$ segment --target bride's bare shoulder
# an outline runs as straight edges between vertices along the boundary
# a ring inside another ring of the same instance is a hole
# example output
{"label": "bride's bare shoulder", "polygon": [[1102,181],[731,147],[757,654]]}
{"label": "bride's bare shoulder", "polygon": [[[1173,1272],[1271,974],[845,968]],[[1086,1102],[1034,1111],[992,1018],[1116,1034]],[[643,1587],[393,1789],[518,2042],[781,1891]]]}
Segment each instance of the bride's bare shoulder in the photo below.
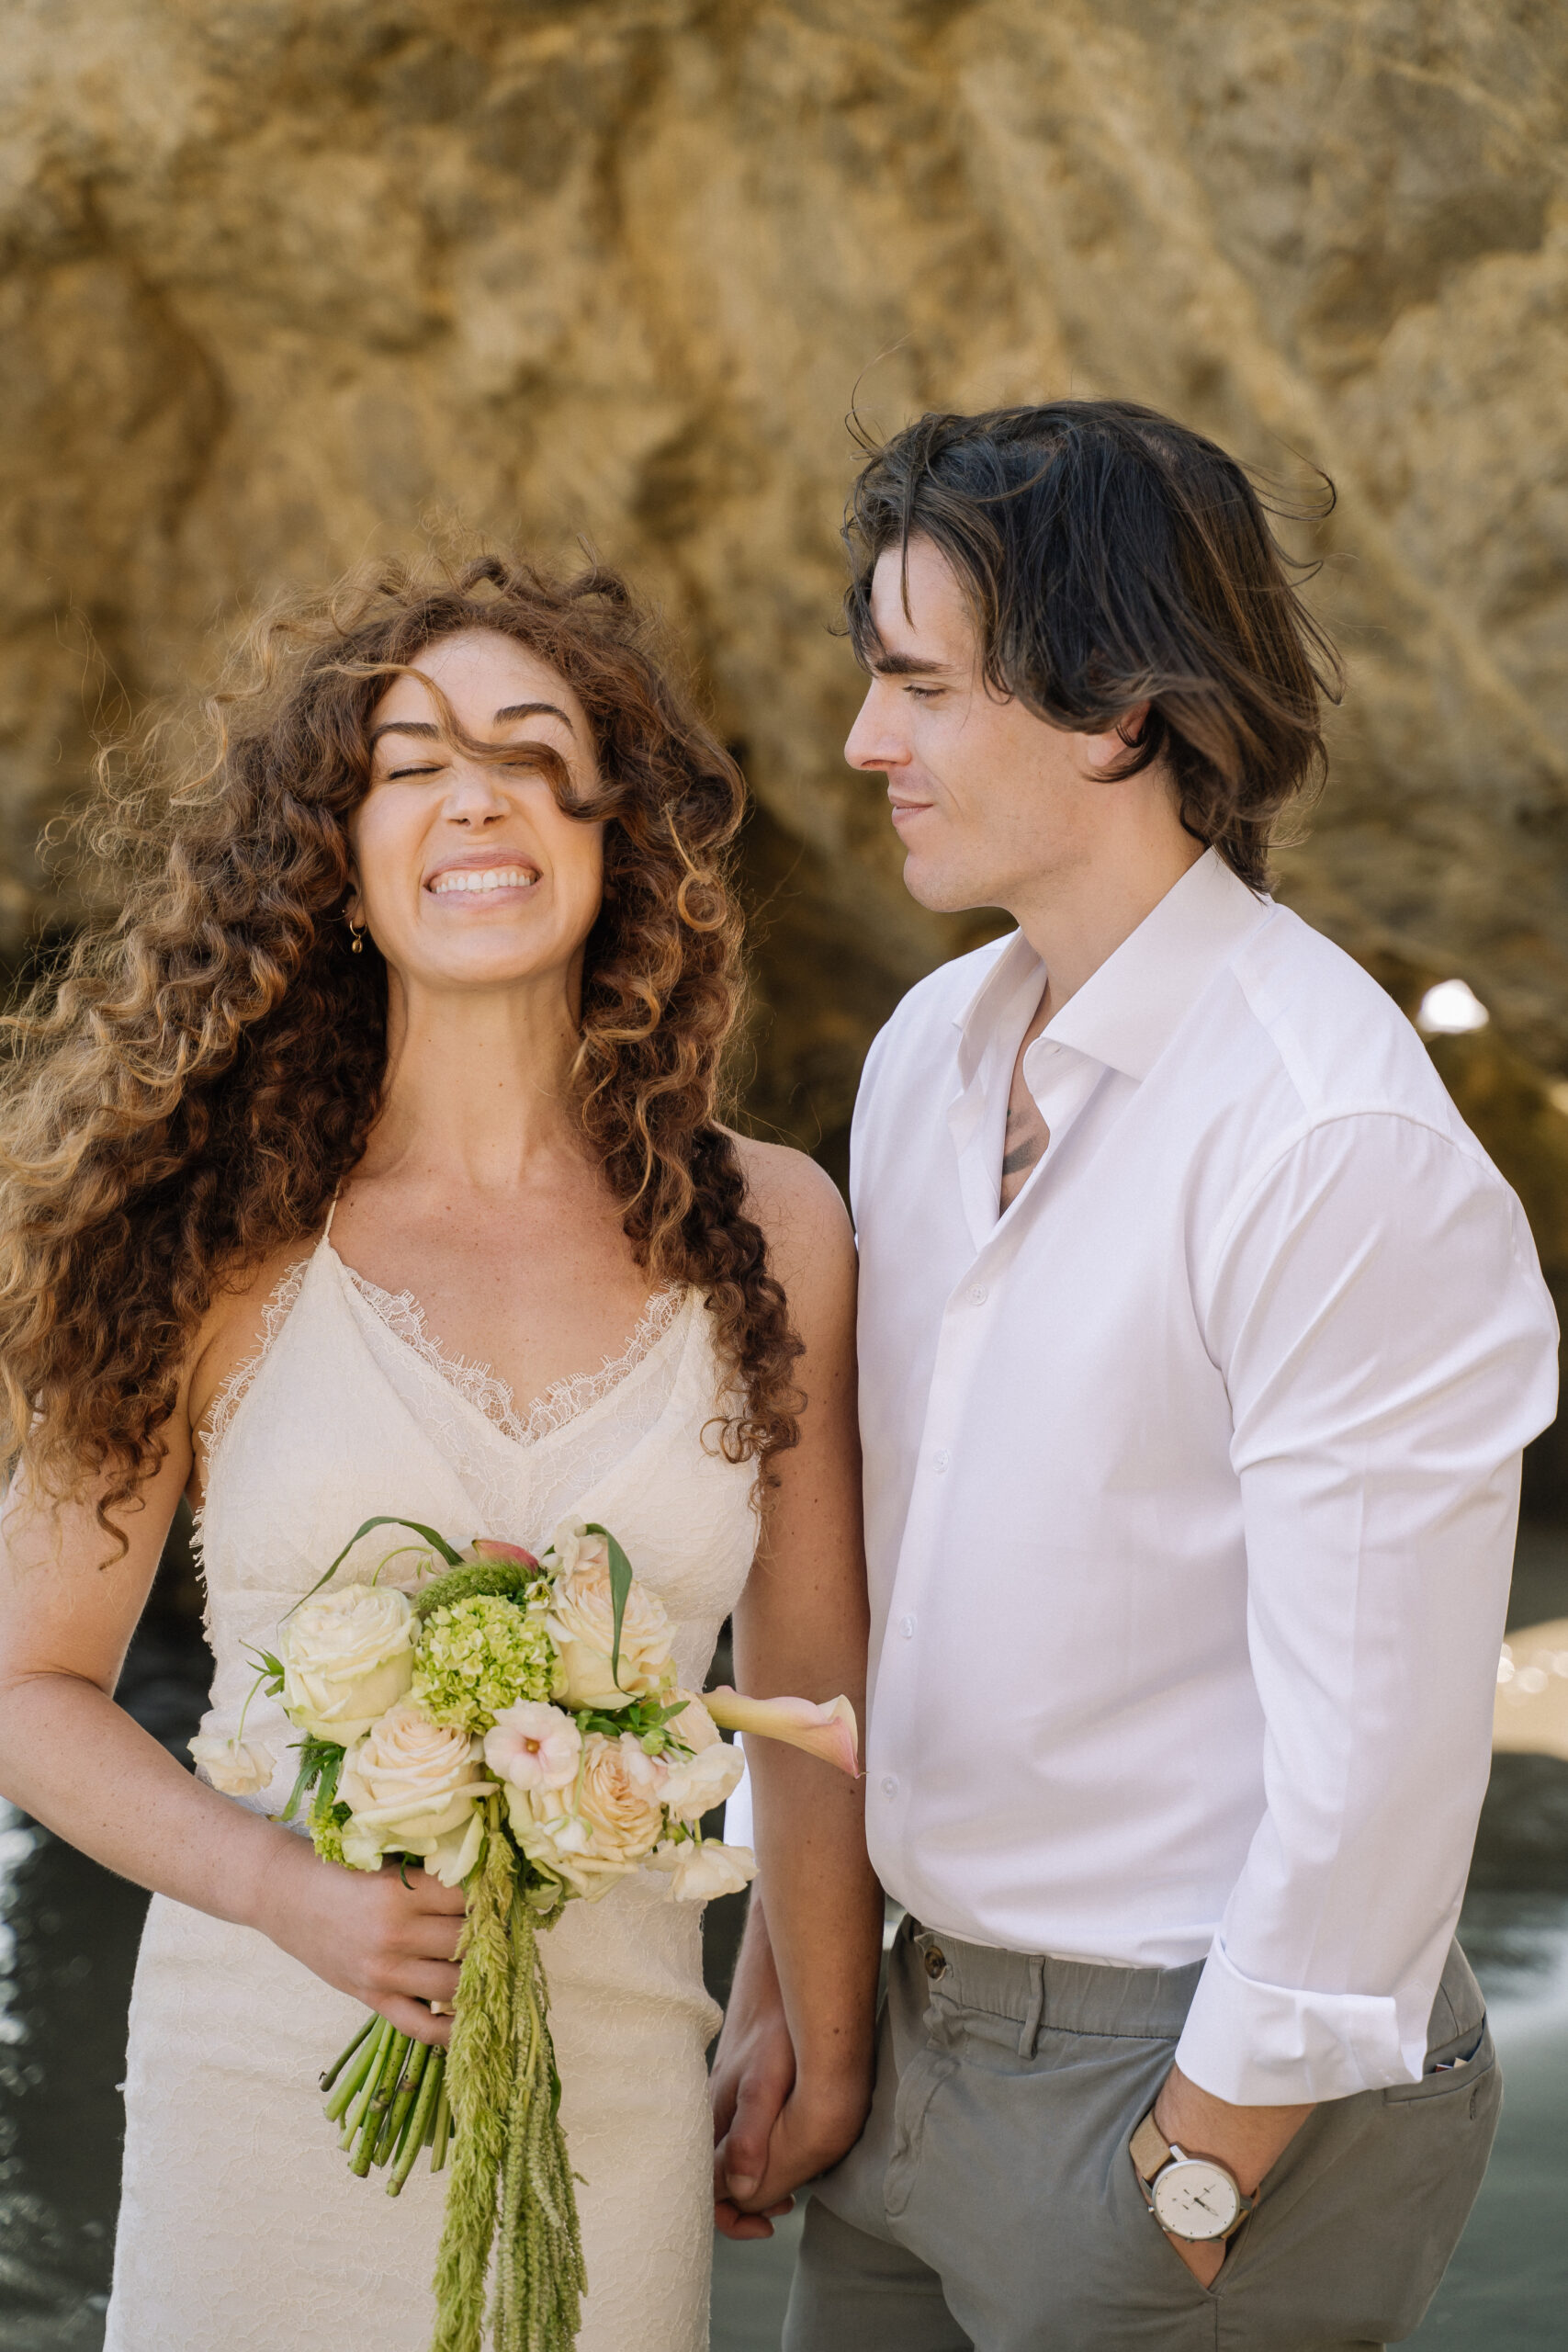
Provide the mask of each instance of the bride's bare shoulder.
{"label": "bride's bare shoulder", "polygon": [[735,1134],[733,1138],[747,1184],[747,1206],[766,1237],[771,1264],[788,1293],[853,1285],[855,1255],[852,1229],[844,1202],[834,1182],[820,1166],[798,1149]]}
{"label": "bride's bare shoulder", "polygon": [[257,1265],[221,1282],[197,1330],[189,1359],[188,1411],[192,1430],[200,1433],[216,1400],[232,1377],[262,1351],[269,1336],[269,1320],[286,1299],[288,1285],[301,1272],[316,1244],[310,1239],[293,1241],[272,1252]]}

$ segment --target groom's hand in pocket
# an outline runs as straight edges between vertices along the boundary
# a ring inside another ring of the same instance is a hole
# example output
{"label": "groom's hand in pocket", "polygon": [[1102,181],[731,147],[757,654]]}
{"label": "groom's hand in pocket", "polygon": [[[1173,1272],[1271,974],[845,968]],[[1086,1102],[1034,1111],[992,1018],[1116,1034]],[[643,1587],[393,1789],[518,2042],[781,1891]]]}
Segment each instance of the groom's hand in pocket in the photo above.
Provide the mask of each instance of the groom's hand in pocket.
{"label": "groom's hand in pocket", "polygon": [[[1255,2198],[1264,2178],[1313,2112],[1312,2106],[1235,2106],[1202,2089],[1173,2064],[1152,2110],[1156,2124],[1168,2142],[1191,2156],[1204,2156],[1224,2165],[1233,2175],[1244,2198]],[[1170,2245],[1201,2287],[1212,2287],[1225,2261],[1228,2240],[1184,2241],[1168,2233]]]}

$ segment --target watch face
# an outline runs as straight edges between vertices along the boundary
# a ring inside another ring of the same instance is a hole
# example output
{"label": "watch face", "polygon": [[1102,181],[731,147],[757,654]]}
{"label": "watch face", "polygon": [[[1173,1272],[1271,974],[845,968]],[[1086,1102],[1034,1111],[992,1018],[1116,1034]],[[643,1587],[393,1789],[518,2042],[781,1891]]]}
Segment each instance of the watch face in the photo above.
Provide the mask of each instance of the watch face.
{"label": "watch face", "polygon": [[1238,2191],[1229,2176],[1217,2165],[1201,2159],[1180,2159],[1166,2166],[1152,2183],[1151,2197],[1156,2220],[1170,2233],[1193,2242],[1221,2237],[1236,2220],[1241,2209]]}

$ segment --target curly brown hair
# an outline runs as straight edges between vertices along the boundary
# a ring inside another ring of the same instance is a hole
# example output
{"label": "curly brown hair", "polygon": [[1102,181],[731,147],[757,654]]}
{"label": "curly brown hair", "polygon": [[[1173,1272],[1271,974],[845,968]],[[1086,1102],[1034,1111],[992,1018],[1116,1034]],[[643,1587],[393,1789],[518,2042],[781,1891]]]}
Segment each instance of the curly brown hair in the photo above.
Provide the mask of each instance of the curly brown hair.
{"label": "curly brown hair", "polygon": [[10,1447],[43,1492],[67,1498],[97,1485],[104,1525],[163,1460],[184,1357],[213,1298],[279,1248],[317,1231],[378,1115],[386,1054],[388,976],[378,955],[353,956],[343,908],[354,876],[348,822],[369,786],[368,721],[390,673],[435,639],[478,628],[509,635],[571,684],[591,723],[602,777],[592,814],[605,820],[604,902],[586,946],[574,1088],[585,1140],[616,1197],[637,1261],[656,1282],[696,1284],[706,1296],[729,1382],[720,1442],[730,1460],[766,1459],[797,1440],[793,1366],[800,1352],[731,1136],[717,1122],[723,1057],[743,1003],[739,922],[730,862],[745,799],[741,775],[672,678],[649,619],[617,574],[598,567],[567,580],[494,553],[458,568],[380,566],[265,619],[206,710],[196,755],[175,775],[156,729],[131,760],[106,754],[85,838],[127,887],[118,920],[86,931],[6,1025],[12,1055],[0,1081],[0,1403]]}

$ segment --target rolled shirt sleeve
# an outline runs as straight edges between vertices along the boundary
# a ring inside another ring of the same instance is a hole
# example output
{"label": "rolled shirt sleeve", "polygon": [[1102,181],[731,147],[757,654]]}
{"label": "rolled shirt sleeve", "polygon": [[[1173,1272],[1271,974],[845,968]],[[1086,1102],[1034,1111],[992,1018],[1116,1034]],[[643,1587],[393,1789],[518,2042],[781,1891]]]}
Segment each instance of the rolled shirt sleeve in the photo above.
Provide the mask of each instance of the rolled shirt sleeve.
{"label": "rolled shirt sleeve", "polygon": [[1247,1558],[1247,1644],[1266,1721],[1264,1814],[1227,1905],[1176,2054],[1183,2073],[1212,2094],[1242,2105],[1325,2100],[1420,2076],[1435,1994],[1460,1907],[1488,1769],[1495,1671],[1509,1586],[1521,1447],[1550,1421],[1555,1400],[1555,1322],[1519,1203],[1469,1142],[1401,1114],[1370,1110],[1329,1118],[1295,1137],[1259,1175],[1194,1276],[1206,1344],[1230,1396]]}

